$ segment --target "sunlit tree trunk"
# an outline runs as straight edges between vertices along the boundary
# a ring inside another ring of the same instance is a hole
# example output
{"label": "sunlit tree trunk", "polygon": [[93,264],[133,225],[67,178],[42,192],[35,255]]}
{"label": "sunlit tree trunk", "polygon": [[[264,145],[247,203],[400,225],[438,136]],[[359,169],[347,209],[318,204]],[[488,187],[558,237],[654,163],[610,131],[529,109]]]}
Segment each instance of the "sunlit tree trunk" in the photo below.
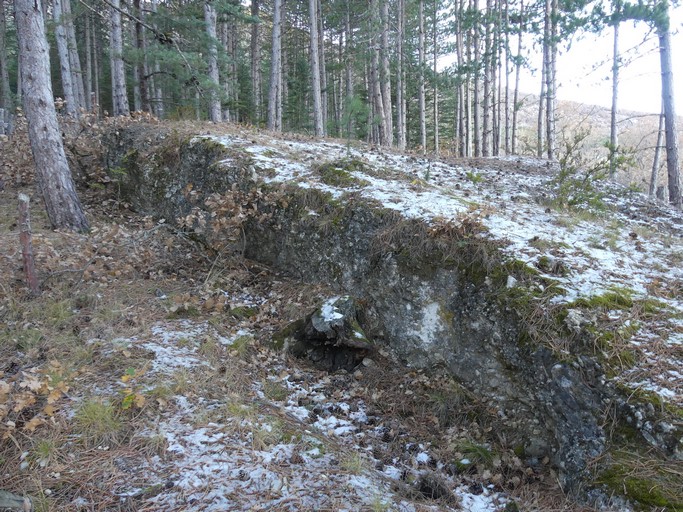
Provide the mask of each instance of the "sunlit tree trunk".
{"label": "sunlit tree trunk", "polygon": [[54,105],[50,76],[49,48],[45,36],[41,0],[15,0],[15,13],[20,60],[23,71],[21,80],[23,92],[25,114],[28,124],[30,143],[35,165],[38,185],[41,192],[52,227],[76,231],[87,231],[89,227],[75,188],[66,157]]}

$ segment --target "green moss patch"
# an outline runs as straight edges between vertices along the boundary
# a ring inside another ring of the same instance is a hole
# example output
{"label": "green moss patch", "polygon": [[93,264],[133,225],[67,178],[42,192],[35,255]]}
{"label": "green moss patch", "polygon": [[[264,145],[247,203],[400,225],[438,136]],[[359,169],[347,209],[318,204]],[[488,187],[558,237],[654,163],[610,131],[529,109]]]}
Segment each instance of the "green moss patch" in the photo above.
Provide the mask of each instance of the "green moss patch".
{"label": "green moss patch", "polygon": [[341,159],[313,166],[314,173],[318,175],[323,183],[332,186],[343,188],[352,188],[363,187],[369,185],[368,181],[357,178],[350,173],[355,172],[363,172],[367,166],[359,160],[355,159]]}
{"label": "green moss patch", "polygon": [[612,462],[597,475],[596,483],[605,486],[611,491],[625,496],[643,511],[653,507],[671,512],[683,512],[683,472],[680,467],[680,463],[669,461],[657,460],[650,456],[646,457],[630,451],[615,451],[611,453]]}

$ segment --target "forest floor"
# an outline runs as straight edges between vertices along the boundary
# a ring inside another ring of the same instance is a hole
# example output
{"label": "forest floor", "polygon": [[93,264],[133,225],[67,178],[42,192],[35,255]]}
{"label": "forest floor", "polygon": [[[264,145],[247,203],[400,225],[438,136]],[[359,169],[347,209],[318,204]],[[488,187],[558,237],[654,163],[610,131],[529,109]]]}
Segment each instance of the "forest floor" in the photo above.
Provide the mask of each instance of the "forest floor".
{"label": "forest floor", "polygon": [[[113,511],[352,510],[580,511],[587,510],[564,496],[549,468],[528,467],[510,451],[498,449],[486,418],[485,405],[457,390],[447,377],[408,370],[382,350],[356,371],[328,374],[267,347],[272,332],[305,315],[333,293],[322,286],[303,284],[236,255],[210,254],[172,226],[133,213],[112,195],[96,187],[81,191],[92,229],[87,235],[51,231],[31,176],[30,164],[17,158],[5,173],[0,207],[0,489],[32,498],[35,510]],[[17,223],[17,192],[30,194],[34,249],[42,294],[31,298],[24,283]]]}

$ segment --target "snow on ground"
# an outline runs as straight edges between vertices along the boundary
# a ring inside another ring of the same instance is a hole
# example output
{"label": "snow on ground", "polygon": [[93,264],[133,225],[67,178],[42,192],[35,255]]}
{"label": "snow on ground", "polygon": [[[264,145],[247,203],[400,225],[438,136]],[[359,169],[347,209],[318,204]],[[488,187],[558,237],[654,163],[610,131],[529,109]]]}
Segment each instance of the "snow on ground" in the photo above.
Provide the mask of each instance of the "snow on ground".
{"label": "snow on ground", "polygon": [[683,242],[683,216],[663,205],[651,203],[645,196],[616,185],[605,184],[605,201],[612,209],[601,218],[590,218],[546,207],[541,200],[551,196],[550,183],[558,170],[547,162],[528,157],[484,158],[466,164],[439,162],[413,156],[358,149],[334,142],[293,142],[262,136],[257,141],[226,136],[211,138],[227,146],[245,151],[252,157],[256,174],[267,182],[287,182],[328,191],[338,198],[347,191],[321,182],[311,165],[348,158],[358,159],[369,165],[369,172],[351,171],[352,176],[364,182],[353,190],[409,217],[423,219],[427,222],[444,219],[457,222],[465,216],[473,217],[485,225],[491,237],[504,242],[507,254],[532,266],[544,268],[538,263],[548,259],[560,263],[568,272],[547,274],[565,291],[554,301],[570,303],[578,298],[596,296],[615,289],[626,290],[636,298],[654,297],[672,311],[654,324],[640,325],[631,339],[634,348],[644,353],[644,361],[623,377],[629,382],[683,404],[683,377],[675,370],[683,365],[683,351],[677,341],[683,329],[679,317],[683,311],[679,290],[683,288]]}
{"label": "snow on ground", "polygon": [[[383,429],[377,426],[377,418],[370,418],[362,398],[341,388],[337,379],[354,379],[349,375],[339,377],[312,370],[294,369],[276,354],[268,369],[279,375],[268,378],[286,389],[286,396],[281,401],[269,401],[264,395],[261,382],[255,381],[247,395],[234,402],[230,396],[208,397],[179,393],[169,398],[167,407],[162,409],[156,422],[140,437],[161,438],[166,446],[163,455],[156,454],[144,460],[119,488],[118,494],[122,500],[142,493],[141,481],[157,481],[158,491],[143,499],[148,510],[191,510],[195,511],[258,510],[392,510],[404,512],[434,510],[458,510],[441,503],[431,505],[428,500],[417,504],[397,491],[407,474],[419,475],[431,462],[428,447],[407,444],[403,454],[390,465],[384,465],[374,457],[374,447],[382,443]],[[193,368],[208,372],[213,370],[198,352],[202,339],[212,333],[213,327],[205,321],[171,320],[152,325],[148,336],[118,341],[130,347],[139,347],[154,353],[153,363],[145,377],[149,383],[158,383],[180,368]],[[503,510],[507,501],[504,495],[476,484],[472,491],[460,477],[444,476],[452,491],[462,502],[465,511],[494,512]]]}

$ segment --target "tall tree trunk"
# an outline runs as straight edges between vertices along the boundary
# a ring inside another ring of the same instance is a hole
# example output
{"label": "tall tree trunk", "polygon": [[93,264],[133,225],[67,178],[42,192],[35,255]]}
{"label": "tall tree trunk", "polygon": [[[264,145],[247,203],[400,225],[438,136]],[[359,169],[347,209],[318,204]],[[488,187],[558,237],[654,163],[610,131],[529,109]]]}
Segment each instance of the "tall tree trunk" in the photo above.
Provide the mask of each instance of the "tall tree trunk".
{"label": "tall tree trunk", "polygon": [[405,37],[405,25],[406,19],[405,4],[405,0],[398,0],[398,12],[396,41],[397,55],[397,87],[396,92],[397,114],[397,123],[398,145],[399,150],[405,150],[407,141],[406,112],[406,101],[404,57],[403,41]]}
{"label": "tall tree trunk", "polygon": [[90,12],[86,12],[85,17],[85,32],[84,36],[85,42],[85,54],[86,58],[85,63],[86,65],[84,91],[86,104],[86,109],[91,113],[93,109],[92,93],[93,87],[93,74],[92,51],[92,21]]}
{"label": "tall tree trunk", "polygon": [[282,131],[282,122],[281,107],[283,98],[282,83],[282,70],[281,31],[282,25],[281,21],[283,5],[283,0],[274,0],[273,28],[272,35],[272,50],[268,108],[267,123],[268,130],[278,131]]}
{"label": "tall tree trunk", "polygon": [[517,154],[517,140],[518,114],[521,106],[519,100],[519,90],[522,61],[522,47],[524,28],[525,25],[524,20],[525,13],[523,0],[520,0],[520,6],[517,51],[515,61],[515,81],[513,99],[511,146],[511,154]]}
{"label": "tall tree trunk", "polygon": [[36,169],[36,176],[52,227],[77,231],[87,231],[89,227],[75,188],[66,157],[55,111],[50,76],[49,48],[45,36],[41,0],[15,0],[15,13],[19,51],[19,56],[23,70],[22,81],[25,114],[28,122],[29,138]]}
{"label": "tall tree trunk", "polygon": [[[5,2],[4,0],[0,0],[0,87],[1,91],[0,98],[0,105],[9,114],[13,109],[13,105],[9,78],[8,55],[6,41],[6,31]],[[4,121],[4,119],[0,119],[0,123]]]}
{"label": "tall tree trunk", "polygon": [[[159,118],[164,118],[165,110],[163,94],[163,90],[161,86],[162,80],[161,82],[160,75],[161,69],[159,61],[155,59],[154,66],[154,71],[156,78],[151,85],[151,89],[153,92],[153,99],[152,106],[155,116]],[[151,9],[153,13],[157,13],[157,0],[151,0]]]}
{"label": "tall tree trunk", "polygon": [[100,76],[102,76],[101,68],[102,62],[99,57],[100,53],[100,45],[97,37],[96,36],[96,31],[92,30],[93,68],[93,75],[94,91],[95,107],[99,118],[102,113],[101,108],[101,91]]}
{"label": "tall tree trunk", "polygon": [[651,175],[649,190],[649,195],[652,199],[656,194],[657,182],[660,164],[662,146],[664,141],[665,119],[665,114],[663,108],[659,118],[659,124],[657,136],[657,139],[653,161]]}
{"label": "tall tree trunk", "polygon": [[319,51],[318,24],[318,17],[317,0],[309,0],[309,23],[310,35],[311,79],[313,102],[313,123],[315,136],[320,137],[324,137],[324,131],[322,109]]}
{"label": "tall tree trunk", "polygon": [[64,24],[66,29],[68,44],[70,67],[72,75],[72,81],[77,104],[79,109],[87,109],[87,104],[83,80],[83,75],[80,58],[78,50],[78,45],[70,0],[61,0],[62,4],[64,19]]}
{"label": "tall tree trunk", "polygon": [[546,118],[545,114],[546,100],[546,92],[547,80],[546,76],[548,72],[547,68],[546,49],[544,43],[544,55],[541,73],[541,89],[539,97],[539,103],[537,121],[537,157],[542,158],[544,154],[545,144],[545,137],[546,133],[544,127]]}
{"label": "tall tree trunk", "polygon": [[661,76],[662,98],[665,117],[665,133],[667,156],[667,166],[669,201],[674,207],[680,210],[682,206],[679,169],[679,156],[678,135],[674,96],[670,33],[668,11],[666,17],[666,23],[660,22],[657,27],[661,69]]}
{"label": "tall tree trunk", "polygon": [[503,25],[505,32],[504,31],[505,63],[505,81],[504,104],[505,128],[504,150],[506,155],[511,154],[511,140],[512,132],[511,128],[510,95],[510,79],[511,71],[510,66],[511,62],[510,49],[510,29],[509,4],[506,0],[504,3],[504,14]]}
{"label": "tall tree trunk", "polygon": [[147,75],[148,71],[146,63],[147,53],[144,22],[145,14],[141,4],[140,0],[133,0],[134,12],[137,19],[135,21],[135,45],[140,57],[135,69],[140,93],[140,106],[142,111],[147,112],[151,112],[150,98]]}
{"label": "tall tree trunk", "polygon": [[[262,115],[262,84],[261,61],[260,21],[252,23],[251,28],[251,39],[250,43],[251,63],[252,95],[252,100],[254,107],[253,122],[258,125],[261,121]],[[251,0],[251,16],[256,19],[259,17],[260,5],[260,0]]]}
{"label": "tall tree trunk", "polygon": [[[481,115],[481,53],[480,42],[479,23],[475,23],[472,29],[472,38],[474,62],[473,93],[473,126],[474,134],[473,138],[474,152],[474,156],[478,157],[482,156],[482,144]],[[477,20],[481,20],[479,8],[478,0],[473,0],[472,6],[472,11]]]}
{"label": "tall tree trunk", "polygon": [[393,115],[391,97],[391,81],[389,59],[389,0],[382,0],[380,14],[382,27],[381,28],[381,75],[382,98],[385,124],[384,129],[386,139],[385,145],[390,146],[394,146],[393,127]]}
{"label": "tall tree trunk", "polygon": [[220,81],[218,63],[217,40],[216,25],[217,17],[215,9],[210,1],[206,1],[204,4],[205,29],[209,43],[208,52],[208,73],[211,83],[211,87],[209,91],[209,120],[215,123],[221,122],[222,118],[221,105],[219,93],[220,87]]}
{"label": "tall tree trunk", "polygon": [[425,78],[425,44],[424,21],[424,0],[419,0],[418,27],[418,64],[419,76],[418,80],[419,91],[418,95],[419,113],[420,135],[420,144],[422,154],[426,154],[427,135],[426,131]]}
{"label": "tall tree trunk", "polygon": [[619,45],[619,21],[615,21],[613,28],[613,54],[612,77],[612,99],[611,108],[610,131],[609,162],[609,178],[613,180],[615,177],[617,168],[618,146],[618,130],[617,123],[618,101],[619,71],[620,66]]}
{"label": "tall tree trunk", "polygon": [[557,38],[558,24],[557,20],[558,4],[558,0],[546,0],[548,21],[550,29],[547,42],[548,49],[547,52],[548,62],[546,72],[546,132],[547,158],[553,161],[556,157],[556,145],[555,141],[556,131],[555,125],[556,99],[556,73],[557,51]]}
{"label": "tall tree trunk", "polygon": [[353,108],[354,93],[353,74],[352,34],[350,15],[350,0],[346,1],[345,25],[344,29],[345,33],[345,63],[344,67],[345,81],[345,107],[347,115],[347,125],[345,128],[347,131],[347,137],[350,139],[355,128],[354,124],[355,118]]}
{"label": "tall tree trunk", "polygon": [[325,49],[324,29],[321,0],[316,0],[317,4],[318,18],[318,35],[321,88],[321,97],[323,124],[323,128],[325,135],[327,135],[328,129],[328,113],[329,105],[328,90]]}
{"label": "tall tree trunk", "polygon": [[483,112],[482,127],[482,156],[486,157],[490,155],[491,126],[492,102],[492,80],[493,52],[491,22],[490,21],[493,14],[493,0],[487,0],[484,18],[485,31],[484,32],[484,68],[483,91],[483,103],[482,108]]}
{"label": "tall tree trunk", "polygon": [[440,151],[439,128],[439,107],[438,72],[437,66],[438,60],[438,1],[434,0],[433,39],[433,84],[433,111],[434,133],[434,152],[435,156],[438,156]]}
{"label": "tall tree trunk", "polygon": [[110,37],[111,81],[112,79],[112,114],[115,116],[124,116],[130,113],[127,91],[125,69],[123,58],[123,36],[122,23],[120,9],[120,0],[111,0],[110,14],[111,18]]}
{"label": "tall tree trunk", "polygon": [[67,32],[65,27],[62,0],[54,0],[53,5],[53,16],[55,23],[55,35],[60,65],[60,73],[62,86],[62,90],[66,104],[65,110],[67,114],[75,116],[78,115],[78,102],[74,91],[73,80],[69,56]]}

